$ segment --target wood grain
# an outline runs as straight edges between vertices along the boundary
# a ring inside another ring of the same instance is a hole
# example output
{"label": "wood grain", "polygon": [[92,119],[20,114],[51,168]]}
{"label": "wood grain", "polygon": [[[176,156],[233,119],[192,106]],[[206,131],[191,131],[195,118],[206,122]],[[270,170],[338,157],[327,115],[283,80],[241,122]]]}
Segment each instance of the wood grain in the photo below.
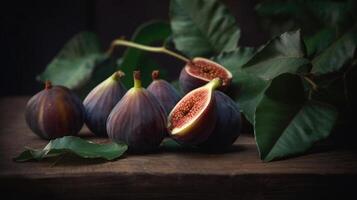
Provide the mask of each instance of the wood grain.
{"label": "wood grain", "polygon": [[[27,147],[42,148],[48,142],[39,138],[29,130],[24,120],[24,108],[28,99],[24,97],[9,97],[0,100],[0,184],[1,192],[8,194],[10,198],[16,199],[23,197],[62,199],[79,199],[83,198],[92,199],[112,198],[133,199],[209,199],[214,198],[223,199],[302,199],[319,198],[331,199],[338,197],[346,197],[353,194],[353,182],[357,177],[357,150],[338,148],[328,145],[320,145],[311,150],[307,155],[269,163],[264,163],[259,159],[253,138],[248,135],[242,135],[228,152],[221,154],[167,150],[163,149],[155,153],[143,155],[127,155],[122,159],[111,162],[104,162],[100,160],[85,160],[72,157],[66,157],[60,160],[54,165],[55,160],[51,159],[41,162],[14,163],[12,159]],[[85,127],[81,132],[81,136],[96,142],[108,142],[103,138],[95,138]]]}

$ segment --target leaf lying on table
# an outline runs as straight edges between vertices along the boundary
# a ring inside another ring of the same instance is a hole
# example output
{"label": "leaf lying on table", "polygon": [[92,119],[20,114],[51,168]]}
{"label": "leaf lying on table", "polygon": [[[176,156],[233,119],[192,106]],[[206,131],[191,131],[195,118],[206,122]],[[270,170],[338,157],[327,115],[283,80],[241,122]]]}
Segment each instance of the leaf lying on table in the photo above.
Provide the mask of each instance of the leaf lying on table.
{"label": "leaf lying on table", "polygon": [[123,143],[115,143],[115,142],[104,144],[98,144],[88,141],[82,139],[78,137],[72,136],[64,136],[66,137],[59,138],[52,140],[47,144],[45,148],[41,150],[32,149],[28,149],[23,152],[17,157],[14,160],[18,162],[23,162],[31,160],[41,160],[45,158],[54,157],[69,153],[73,154],[82,158],[101,158],[107,160],[113,160],[118,158],[124,154],[127,149],[127,145]]}
{"label": "leaf lying on table", "polygon": [[269,87],[265,92],[256,110],[254,128],[256,141],[261,159],[265,161],[275,160],[302,153],[307,150],[316,142],[327,137],[330,133],[337,118],[337,111],[330,105],[315,101],[305,99],[304,94],[304,90],[299,76],[290,74],[283,74],[273,80]]}
{"label": "leaf lying on table", "polygon": [[226,6],[217,0],[171,0],[170,9],[171,26],[173,33],[173,37],[176,48],[180,51],[191,57],[212,55],[220,53],[223,51],[230,51],[236,48],[240,35],[240,29],[236,24],[234,16],[229,11]]}
{"label": "leaf lying on table", "polygon": [[[44,81],[51,80],[54,85],[62,85],[67,87],[71,89],[78,89],[85,85],[90,80],[92,73],[94,69],[108,58],[108,56],[100,50],[99,40],[95,34],[90,32],[81,32],[73,37],[70,41],[68,41],[57,55],[46,68],[45,71],[38,76],[38,79]],[[107,73],[111,74],[112,72]]]}

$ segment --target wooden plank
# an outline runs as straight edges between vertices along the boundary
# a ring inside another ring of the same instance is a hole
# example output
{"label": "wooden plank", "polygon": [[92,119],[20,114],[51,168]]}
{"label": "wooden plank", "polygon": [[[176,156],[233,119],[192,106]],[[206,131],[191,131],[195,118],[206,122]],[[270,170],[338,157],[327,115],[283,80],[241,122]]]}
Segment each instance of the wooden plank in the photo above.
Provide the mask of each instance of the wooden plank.
{"label": "wooden plank", "polygon": [[[0,99],[0,191],[4,191],[15,198],[24,195],[29,195],[63,199],[74,198],[101,198],[116,197],[142,199],[155,199],[162,197],[169,199],[174,199],[178,196],[182,199],[227,198],[238,199],[284,199],[305,197],[309,194],[321,198],[330,198],[335,195],[344,196],[353,191],[351,181],[357,177],[357,154],[356,150],[336,148],[332,146],[319,146],[312,150],[310,154],[286,160],[267,163],[260,162],[253,137],[246,135],[241,136],[229,152],[222,154],[212,154],[196,152],[179,152],[162,150],[155,153],[143,155],[128,155],[124,158],[113,162],[104,162],[100,160],[86,160],[67,157],[61,160],[54,166],[54,159],[40,162],[15,163],[11,159],[19,154],[25,146],[41,148],[48,142],[39,138],[29,130],[24,120],[24,108],[28,99],[23,97],[12,97]],[[107,139],[100,139],[93,137],[85,127],[81,132],[81,136],[96,142],[107,142]]]}

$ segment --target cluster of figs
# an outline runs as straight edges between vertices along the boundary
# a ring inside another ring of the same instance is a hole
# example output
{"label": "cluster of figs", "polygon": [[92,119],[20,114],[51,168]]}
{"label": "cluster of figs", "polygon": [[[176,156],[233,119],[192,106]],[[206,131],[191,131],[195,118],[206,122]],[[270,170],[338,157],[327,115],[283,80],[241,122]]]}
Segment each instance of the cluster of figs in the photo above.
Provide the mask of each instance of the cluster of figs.
{"label": "cluster of figs", "polygon": [[146,89],[142,87],[140,71],[133,71],[134,85],[131,89],[127,90],[120,80],[125,74],[119,70],[98,85],[87,95],[83,102],[78,98],[74,92],[63,86],[52,86],[51,82],[47,81],[44,89],[32,97],[28,102],[25,113],[26,122],[33,132],[44,139],[52,139],[68,135],[77,135],[84,123],[96,136],[108,137],[114,141],[126,142],[131,152],[147,152],[157,149],[164,138],[169,136],[181,144],[192,146],[208,150],[218,151],[223,150],[232,145],[239,135],[241,124],[241,117],[238,105],[223,92],[230,84],[232,77],[231,73],[221,65],[205,58],[194,58],[183,67],[179,80],[181,89],[186,94],[182,96],[171,84],[159,77],[159,71],[155,70],[152,74],[153,81]]}

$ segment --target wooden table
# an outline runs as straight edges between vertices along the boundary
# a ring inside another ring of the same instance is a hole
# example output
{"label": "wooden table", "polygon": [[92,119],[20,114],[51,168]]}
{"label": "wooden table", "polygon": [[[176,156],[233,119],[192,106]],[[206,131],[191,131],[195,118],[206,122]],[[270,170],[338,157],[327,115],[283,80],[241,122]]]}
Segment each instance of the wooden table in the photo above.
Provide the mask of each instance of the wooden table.
{"label": "wooden table", "polygon": [[[24,120],[24,108],[28,98],[22,97],[9,97],[0,99],[0,186],[2,196],[6,195],[13,199],[24,197],[55,199],[112,199],[246,199],[338,199],[343,199],[349,195],[354,195],[353,199],[357,199],[353,182],[357,182],[357,150],[338,148],[328,145],[321,145],[316,147],[307,155],[286,160],[267,163],[260,162],[253,138],[248,135],[244,135],[239,138],[230,152],[222,154],[212,154],[182,151],[161,151],[157,153],[145,155],[128,155],[124,158],[111,162],[104,162],[100,160],[87,160],[71,158],[65,158],[53,165],[54,160],[48,160],[41,162],[16,163],[11,160],[27,146],[41,148],[48,142],[40,139],[30,131]],[[105,142],[106,140],[93,137],[85,128],[81,133],[83,137],[98,142]]]}

